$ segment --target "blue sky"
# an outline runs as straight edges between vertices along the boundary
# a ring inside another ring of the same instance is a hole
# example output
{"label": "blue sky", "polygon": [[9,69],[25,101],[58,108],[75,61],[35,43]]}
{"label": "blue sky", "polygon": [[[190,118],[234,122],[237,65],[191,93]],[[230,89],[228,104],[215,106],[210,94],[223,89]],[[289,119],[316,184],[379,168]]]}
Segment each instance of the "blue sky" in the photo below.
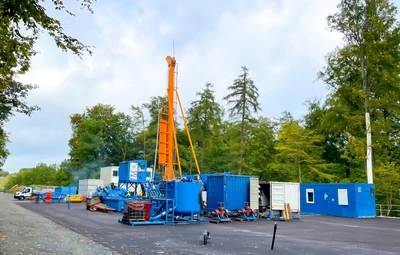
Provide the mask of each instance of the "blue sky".
{"label": "blue sky", "polygon": [[5,127],[11,133],[8,148],[11,154],[5,164],[3,169],[14,172],[24,167],[34,167],[38,162],[59,163],[68,157],[68,141],[71,136],[69,116],[74,113],[82,113],[86,107],[101,103],[114,105],[118,111],[129,113],[130,105],[140,105],[148,101],[151,96],[164,95],[167,78],[166,56],[172,54],[172,40],[175,40],[175,55],[179,67],[178,83],[181,99],[185,107],[195,98],[195,91],[200,91],[206,82],[214,82],[217,98],[220,102],[228,87],[240,72],[240,66],[246,65],[260,93],[261,115],[269,117],[279,117],[282,111],[289,110],[298,118],[306,112],[303,103],[310,98],[324,96],[327,92],[324,84],[315,81],[317,72],[324,66],[324,56],[340,44],[341,36],[327,30],[326,16],[335,12],[339,0],[252,0],[187,1],[179,0],[163,1],[149,0],[145,1],[99,0],[93,5],[94,15],[78,10],[74,0],[69,3],[78,16],[74,18],[52,11],[65,25],[65,30],[85,43],[96,47],[93,56],[84,56],[82,60],[70,53],[65,53],[56,48],[52,40],[44,34],[35,47],[42,53],[33,58],[31,71],[19,79],[24,82],[37,84],[41,87],[30,94],[29,103],[38,105],[43,109],[31,117],[16,115]]}

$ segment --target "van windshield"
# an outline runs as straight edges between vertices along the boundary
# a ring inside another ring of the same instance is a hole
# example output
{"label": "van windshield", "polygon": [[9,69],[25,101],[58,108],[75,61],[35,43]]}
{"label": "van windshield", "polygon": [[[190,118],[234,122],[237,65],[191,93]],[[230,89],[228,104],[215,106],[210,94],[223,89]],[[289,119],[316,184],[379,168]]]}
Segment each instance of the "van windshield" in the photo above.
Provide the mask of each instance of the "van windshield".
{"label": "van windshield", "polygon": [[20,192],[25,193],[29,193],[30,192],[30,188],[25,188]]}

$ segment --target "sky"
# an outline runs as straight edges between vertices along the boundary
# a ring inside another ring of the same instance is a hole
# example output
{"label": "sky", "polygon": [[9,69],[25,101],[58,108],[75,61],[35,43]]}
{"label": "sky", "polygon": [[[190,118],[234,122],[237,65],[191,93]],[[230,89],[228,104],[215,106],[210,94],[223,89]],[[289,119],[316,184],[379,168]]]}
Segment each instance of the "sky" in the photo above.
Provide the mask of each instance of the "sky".
{"label": "sky", "polygon": [[31,92],[27,102],[40,106],[41,110],[30,117],[18,114],[6,125],[11,141],[7,147],[11,154],[2,169],[15,173],[22,168],[33,167],[39,163],[58,164],[68,157],[69,150],[68,141],[72,134],[69,119],[70,115],[83,112],[86,108],[100,103],[114,105],[116,110],[130,114],[130,106],[146,103],[153,96],[164,96],[167,83],[167,64],[165,59],[167,55],[175,55],[178,65],[178,88],[182,103],[185,108],[196,98],[195,91],[201,91],[207,81],[213,83],[217,99],[224,106],[222,99],[228,92],[227,88],[240,73],[241,66],[246,66],[259,91],[261,108],[259,115],[277,119],[283,111],[290,111],[297,118],[306,114],[305,101],[315,97],[323,98],[328,92],[324,84],[316,80],[318,71],[323,69],[326,54],[341,44],[342,35],[327,30],[326,16],[335,13],[339,0],[218,0],[189,1],[179,0],[162,1],[152,0],[143,1],[135,0],[98,0],[93,6],[94,14],[80,10],[76,1],[69,1],[70,9],[76,12],[76,18],[52,10],[52,5],[46,5],[50,15],[59,18],[68,34],[78,38],[84,43],[95,47],[93,56],[86,55],[80,58],[70,53],[65,53],[56,47],[53,40],[45,34],[37,41],[36,48],[40,53],[32,59],[32,69],[20,78],[22,82],[40,85],[38,89]]}

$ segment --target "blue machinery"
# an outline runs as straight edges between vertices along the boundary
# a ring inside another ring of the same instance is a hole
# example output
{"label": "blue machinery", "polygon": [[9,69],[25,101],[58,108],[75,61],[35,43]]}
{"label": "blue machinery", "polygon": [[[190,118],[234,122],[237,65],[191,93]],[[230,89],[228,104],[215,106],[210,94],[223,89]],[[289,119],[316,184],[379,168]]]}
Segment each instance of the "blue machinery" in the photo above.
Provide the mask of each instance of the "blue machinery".
{"label": "blue machinery", "polygon": [[[178,181],[176,180],[164,181],[146,181],[146,176],[147,162],[144,160],[132,160],[134,161],[121,162],[119,166],[119,188],[123,188],[130,194],[126,199],[120,198],[123,202],[122,209],[124,215],[118,222],[134,225],[156,224],[158,225],[173,224],[181,222],[190,223],[207,223],[201,218],[202,206],[203,203],[201,193],[203,189],[203,185],[201,181],[197,181],[190,179]],[[110,198],[106,197],[106,201]]]}
{"label": "blue machinery", "polygon": [[202,201],[201,199],[202,183],[195,181],[179,181],[174,180],[170,181],[150,182],[142,183],[145,188],[145,198],[138,198],[130,202],[125,202],[123,216],[118,222],[135,226],[136,225],[164,225],[180,223],[207,223],[208,221],[202,219]]}
{"label": "blue machinery", "polygon": [[[199,175],[200,171],[187,125],[184,113],[176,87],[175,78],[175,71],[176,61],[174,57],[167,56],[168,70],[167,106],[161,106],[159,112],[159,118],[157,138],[158,164],[160,169],[164,172],[163,179],[159,182],[147,180],[147,161],[143,160],[137,160],[125,162],[121,162],[119,166],[119,188],[124,186],[129,193],[132,192],[133,201],[125,201],[123,211],[123,216],[118,222],[133,225],[160,224],[158,225],[173,224],[181,222],[190,223],[207,223],[201,216],[203,209],[202,193],[203,187],[202,182],[192,179],[176,181],[173,167],[177,165],[182,178],[178,147],[175,128],[175,112],[174,108],[175,96],[179,104],[182,116],[186,129],[192,152]],[[173,162],[176,156],[177,162]]]}

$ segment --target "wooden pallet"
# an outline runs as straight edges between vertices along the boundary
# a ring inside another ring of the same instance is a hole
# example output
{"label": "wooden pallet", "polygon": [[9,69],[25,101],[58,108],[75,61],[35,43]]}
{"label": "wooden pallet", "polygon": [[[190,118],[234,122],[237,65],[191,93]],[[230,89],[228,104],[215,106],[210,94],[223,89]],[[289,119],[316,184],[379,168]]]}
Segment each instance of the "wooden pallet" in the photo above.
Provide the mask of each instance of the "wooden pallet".
{"label": "wooden pallet", "polygon": [[292,215],[292,211],[289,203],[285,203],[284,206],[283,215],[283,219],[286,221],[293,221]]}

